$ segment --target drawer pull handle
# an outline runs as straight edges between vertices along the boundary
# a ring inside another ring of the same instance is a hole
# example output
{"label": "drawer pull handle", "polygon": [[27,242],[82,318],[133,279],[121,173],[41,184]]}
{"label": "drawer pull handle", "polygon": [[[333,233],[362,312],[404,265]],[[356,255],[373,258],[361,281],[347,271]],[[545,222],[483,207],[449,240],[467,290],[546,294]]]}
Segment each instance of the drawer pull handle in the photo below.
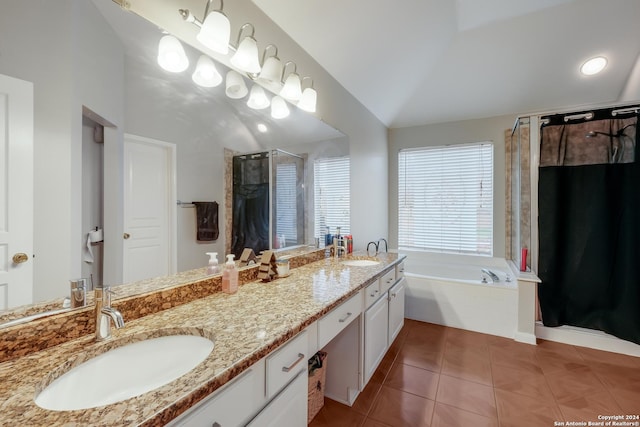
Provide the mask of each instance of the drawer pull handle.
{"label": "drawer pull handle", "polygon": [[285,372],[289,372],[299,363],[305,358],[304,354],[300,353],[298,353],[298,359],[292,364],[288,367],[282,367],[282,371]]}
{"label": "drawer pull handle", "polygon": [[218,422],[214,422],[212,425],[212,427],[221,427],[221,426]]}
{"label": "drawer pull handle", "polygon": [[340,324],[341,323],[343,323],[353,314],[350,312],[348,312],[343,318],[339,319]]}

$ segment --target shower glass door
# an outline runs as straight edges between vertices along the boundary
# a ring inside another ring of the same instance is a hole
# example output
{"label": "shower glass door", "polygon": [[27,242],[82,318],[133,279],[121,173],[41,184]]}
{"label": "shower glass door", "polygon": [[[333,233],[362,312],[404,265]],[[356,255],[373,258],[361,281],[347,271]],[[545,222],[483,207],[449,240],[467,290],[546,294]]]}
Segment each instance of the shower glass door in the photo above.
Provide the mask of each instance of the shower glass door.
{"label": "shower glass door", "polygon": [[280,150],[272,150],[271,155],[271,200],[272,204],[271,225],[271,248],[278,249],[305,244],[305,213],[304,168],[305,162],[303,157]]}

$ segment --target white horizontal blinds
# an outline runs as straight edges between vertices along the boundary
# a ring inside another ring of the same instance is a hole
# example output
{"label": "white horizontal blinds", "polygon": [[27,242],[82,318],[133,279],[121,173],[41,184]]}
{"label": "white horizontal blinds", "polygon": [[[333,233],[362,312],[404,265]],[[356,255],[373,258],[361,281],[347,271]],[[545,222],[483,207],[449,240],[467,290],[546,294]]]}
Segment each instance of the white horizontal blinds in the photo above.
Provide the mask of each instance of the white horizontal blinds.
{"label": "white horizontal blinds", "polygon": [[348,157],[315,160],[314,165],[314,221],[315,225],[314,236],[322,238],[326,233],[326,227],[330,226],[330,234],[336,234],[336,228],[341,227],[340,234],[345,235],[350,234],[350,162]]}
{"label": "white horizontal blinds", "polygon": [[398,158],[399,164],[399,246],[430,251],[485,255],[491,256],[493,248],[493,146],[490,142],[470,144],[442,146],[400,151]]}
{"label": "white horizontal blinds", "polygon": [[297,215],[296,180],[297,172],[295,163],[280,163],[276,165],[276,204],[277,208],[276,215],[276,234],[280,236],[284,235],[287,241],[297,242]]}

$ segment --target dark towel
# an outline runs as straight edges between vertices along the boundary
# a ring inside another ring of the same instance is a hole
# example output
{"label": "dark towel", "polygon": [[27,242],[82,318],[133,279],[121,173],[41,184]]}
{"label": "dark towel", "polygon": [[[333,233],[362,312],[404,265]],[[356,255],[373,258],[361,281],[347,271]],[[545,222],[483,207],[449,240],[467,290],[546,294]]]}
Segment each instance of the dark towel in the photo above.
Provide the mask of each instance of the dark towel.
{"label": "dark towel", "polygon": [[218,220],[218,202],[192,202],[196,206],[197,224],[197,241],[210,241],[217,240],[219,235]]}

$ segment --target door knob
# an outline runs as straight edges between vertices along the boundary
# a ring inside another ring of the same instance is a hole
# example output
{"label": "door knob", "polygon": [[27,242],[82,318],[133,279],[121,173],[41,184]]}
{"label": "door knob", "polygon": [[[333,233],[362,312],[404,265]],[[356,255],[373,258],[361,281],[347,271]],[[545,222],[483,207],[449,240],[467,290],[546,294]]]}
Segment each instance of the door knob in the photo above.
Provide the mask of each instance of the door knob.
{"label": "door knob", "polygon": [[17,253],[12,256],[13,263],[18,264],[26,262],[28,259],[29,258],[27,254],[23,253]]}
{"label": "door knob", "polygon": [[124,232],[123,237],[125,240],[130,238],[130,234],[129,233],[125,233]]}

